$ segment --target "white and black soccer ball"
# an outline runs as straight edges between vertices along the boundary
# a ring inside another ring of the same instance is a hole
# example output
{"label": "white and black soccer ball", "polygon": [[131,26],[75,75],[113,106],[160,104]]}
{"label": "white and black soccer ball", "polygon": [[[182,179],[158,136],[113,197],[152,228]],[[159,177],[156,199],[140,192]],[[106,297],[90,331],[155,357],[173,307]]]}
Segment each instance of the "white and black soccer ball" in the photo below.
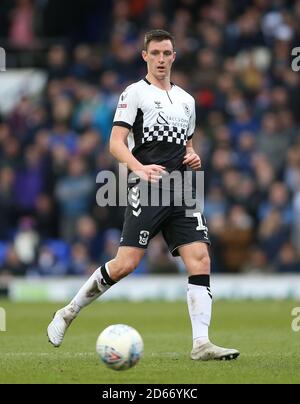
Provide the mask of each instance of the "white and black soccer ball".
{"label": "white and black soccer ball", "polygon": [[108,367],[115,370],[126,370],[136,365],[143,355],[144,347],[143,341],[141,335],[132,327],[122,324],[114,324],[116,325],[111,325],[103,330],[98,337],[96,345],[96,351],[100,358],[105,364]]}

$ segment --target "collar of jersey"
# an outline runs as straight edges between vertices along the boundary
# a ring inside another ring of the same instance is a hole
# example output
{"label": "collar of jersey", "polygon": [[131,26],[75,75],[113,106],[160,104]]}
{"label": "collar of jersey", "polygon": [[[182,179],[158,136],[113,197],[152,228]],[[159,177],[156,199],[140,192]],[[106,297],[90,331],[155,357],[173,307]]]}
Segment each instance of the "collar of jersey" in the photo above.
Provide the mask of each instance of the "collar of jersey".
{"label": "collar of jersey", "polygon": [[[149,85],[152,85],[157,88],[163,91],[167,91],[169,90],[165,90],[161,89],[158,87],[154,85],[145,77],[143,80]],[[176,85],[172,82],[170,82],[171,86],[171,89]]]}

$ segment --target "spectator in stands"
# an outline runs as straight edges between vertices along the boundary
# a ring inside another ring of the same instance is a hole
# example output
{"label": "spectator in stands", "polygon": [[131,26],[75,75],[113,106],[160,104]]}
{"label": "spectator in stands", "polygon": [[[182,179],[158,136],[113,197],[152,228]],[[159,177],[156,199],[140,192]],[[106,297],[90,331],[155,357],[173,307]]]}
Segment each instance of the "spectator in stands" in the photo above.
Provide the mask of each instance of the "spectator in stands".
{"label": "spectator in stands", "polygon": [[87,171],[86,161],[79,157],[75,157],[69,162],[67,175],[58,181],[55,190],[57,199],[59,203],[61,215],[60,226],[60,232],[65,240],[72,241],[76,223],[79,217],[84,214],[87,214],[91,208],[91,203],[93,195],[94,185],[94,181],[91,175]]}
{"label": "spectator in stands", "polygon": [[35,208],[35,214],[36,228],[42,240],[45,240],[51,238],[57,238],[58,236],[57,208],[53,200],[50,195],[44,194],[40,194],[37,198]]}
{"label": "spectator in stands", "polygon": [[258,151],[262,152],[268,159],[268,160],[277,174],[283,167],[290,142],[289,137],[281,130],[279,119],[276,114],[272,112],[267,112],[264,116],[262,120],[262,130],[258,134],[257,141],[257,145]]}
{"label": "spectator in stands", "polygon": [[13,169],[9,167],[0,168],[0,240],[6,240],[10,238],[12,234],[11,233],[16,224],[16,210],[14,200],[13,185],[14,183],[15,173]]}
{"label": "spectator in stands", "polygon": [[82,243],[78,242],[74,244],[73,244],[71,248],[71,255],[70,264],[68,270],[68,274],[71,275],[81,275],[81,276],[85,275],[89,273],[88,271],[91,266],[92,266],[90,260],[89,252],[86,245]]}
{"label": "spectator in stands", "polygon": [[260,222],[259,229],[258,237],[260,246],[265,252],[269,261],[273,262],[278,253],[285,242],[289,237],[290,230],[288,226],[284,224],[283,219],[279,211],[274,209],[269,211],[262,221]]}
{"label": "spectator in stands", "polygon": [[265,200],[259,207],[258,213],[260,218],[263,219],[272,211],[275,210],[279,212],[281,216],[282,223],[289,226],[293,221],[294,217],[291,205],[289,201],[289,197],[286,185],[280,182],[276,182],[272,184],[272,185],[269,191],[268,200]]}
{"label": "spectator in stands", "polygon": [[219,235],[219,245],[221,249],[221,261],[223,264],[225,269],[230,272],[237,272],[244,266],[247,261],[249,244],[253,241],[253,222],[251,218],[244,208],[238,205],[233,205],[229,211],[227,220],[225,221],[225,225],[222,229]]}
{"label": "spectator in stands", "polygon": [[3,275],[17,276],[21,276],[25,275],[26,271],[26,267],[22,261],[21,260],[16,250],[13,246],[14,245],[10,245],[7,250],[4,261],[0,267],[0,274]]}
{"label": "spectator in stands", "polygon": [[46,276],[53,277],[62,276],[67,274],[67,268],[61,260],[56,256],[54,251],[49,247],[44,245],[40,249],[38,254],[37,261],[36,265],[32,265],[28,270],[28,276]]}
{"label": "spectator in stands", "polygon": [[35,10],[34,5],[32,0],[17,0],[15,6],[12,10],[10,14],[9,38],[12,44],[17,47],[22,48],[30,48],[35,46],[37,41],[34,31],[35,21]]}
{"label": "spectator in stands", "polygon": [[43,162],[36,146],[32,145],[27,148],[25,153],[24,162],[16,172],[16,176],[14,186],[14,192],[15,204],[22,215],[23,214],[33,214],[35,209],[37,198],[44,189],[45,183],[46,183],[45,178]]}
{"label": "spectator in stands", "polygon": [[14,237],[14,241],[13,245],[16,253],[20,261],[24,267],[28,267],[34,263],[37,255],[40,239],[39,235],[34,228],[34,222],[33,218],[28,216],[29,217],[23,217],[20,219],[17,231]]}
{"label": "spectator in stands", "polygon": [[100,257],[103,250],[103,234],[97,231],[97,224],[95,220],[90,216],[86,215],[84,216],[80,216],[77,221],[76,225],[75,240],[76,243],[80,243],[86,246],[90,259],[95,262],[100,261]]}
{"label": "spectator in stands", "polygon": [[279,256],[275,263],[275,269],[279,272],[283,273],[284,272],[300,272],[300,259],[299,255],[294,247],[291,243],[287,242],[282,246],[282,247],[279,253]]}
{"label": "spectator in stands", "polygon": [[270,265],[268,263],[268,259],[263,249],[256,245],[251,246],[248,251],[248,256],[246,261],[242,269],[243,269],[244,272],[261,272],[263,271],[265,273],[270,271],[271,269]]}

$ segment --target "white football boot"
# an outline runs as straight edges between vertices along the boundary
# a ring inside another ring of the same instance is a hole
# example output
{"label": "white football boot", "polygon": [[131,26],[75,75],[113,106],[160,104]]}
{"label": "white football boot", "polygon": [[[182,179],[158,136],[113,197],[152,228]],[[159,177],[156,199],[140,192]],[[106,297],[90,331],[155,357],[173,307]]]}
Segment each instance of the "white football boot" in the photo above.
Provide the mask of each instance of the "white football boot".
{"label": "white football boot", "polygon": [[67,329],[76,316],[78,314],[74,310],[66,307],[57,311],[54,316],[47,329],[47,333],[49,342],[55,347],[59,347],[63,341],[64,336]]}
{"label": "white football boot", "polygon": [[208,361],[211,360],[229,360],[236,359],[240,354],[239,350],[233,349],[229,349],[221,347],[219,347],[215,345],[210,342],[207,342],[206,344],[194,347],[192,350],[190,355],[191,359],[196,360]]}

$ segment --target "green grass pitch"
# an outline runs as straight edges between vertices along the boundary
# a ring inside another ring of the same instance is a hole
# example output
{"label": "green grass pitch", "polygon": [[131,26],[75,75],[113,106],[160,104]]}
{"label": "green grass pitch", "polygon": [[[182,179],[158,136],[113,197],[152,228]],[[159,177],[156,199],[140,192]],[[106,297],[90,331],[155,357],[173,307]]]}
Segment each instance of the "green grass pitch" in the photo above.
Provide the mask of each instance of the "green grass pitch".
{"label": "green grass pitch", "polygon": [[[46,329],[53,313],[61,305],[53,304],[15,304],[2,299],[0,306],[6,310],[7,322],[7,332],[0,332],[0,383],[94,383],[98,384],[117,383],[187,383],[300,383],[300,332],[293,332],[291,326],[292,319],[291,310],[300,304],[294,301],[215,301],[210,337],[217,344],[240,349],[241,355],[237,360],[225,362],[197,362],[189,359],[189,352],[191,348],[191,329],[186,304],[182,302],[145,302],[141,303],[117,302],[94,303],[83,311],[67,332],[63,345],[59,348],[54,348],[47,342]],[[129,370],[117,372],[107,368],[99,361],[95,352],[95,345],[98,334],[107,326],[116,323],[124,323],[135,327],[143,336],[145,347],[144,356],[137,366]]]}

